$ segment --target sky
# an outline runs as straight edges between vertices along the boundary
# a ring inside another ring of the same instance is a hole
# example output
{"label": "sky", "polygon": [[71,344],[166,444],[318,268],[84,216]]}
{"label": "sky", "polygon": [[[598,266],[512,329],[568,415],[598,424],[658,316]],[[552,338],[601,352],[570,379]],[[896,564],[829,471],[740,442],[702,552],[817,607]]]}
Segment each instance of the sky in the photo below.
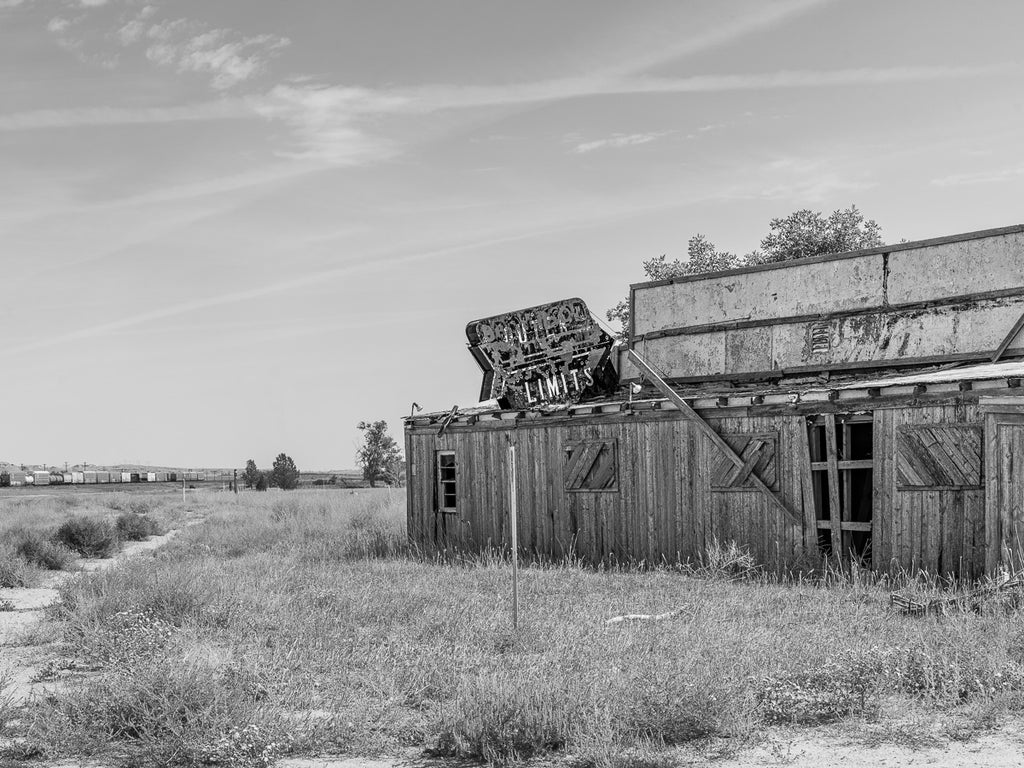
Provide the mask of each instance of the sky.
{"label": "sky", "polygon": [[396,439],[413,400],[431,412],[476,402],[482,375],[466,348],[465,325],[475,319],[578,295],[600,317],[644,277],[641,262],[654,256],[684,257],[687,240],[700,232],[722,249],[745,253],[756,248],[771,219],[805,207],[826,213],[856,204],[891,243],[1022,223],[1024,192],[1024,4],[1011,0],[975,4],[946,0],[615,1],[611,0],[289,0],[0,0],[0,460],[36,464],[135,462],[185,467],[268,465],[283,451],[303,470],[354,467],[361,421],[386,419]]}

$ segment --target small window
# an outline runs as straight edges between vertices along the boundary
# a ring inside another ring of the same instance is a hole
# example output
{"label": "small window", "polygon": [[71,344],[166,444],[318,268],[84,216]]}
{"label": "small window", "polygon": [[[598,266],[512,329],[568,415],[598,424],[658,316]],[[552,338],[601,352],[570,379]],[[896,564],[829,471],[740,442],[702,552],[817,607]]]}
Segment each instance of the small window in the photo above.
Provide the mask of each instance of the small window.
{"label": "small window", "polygon": [[566,448],[566,459],[564,467],[564,486],[566,491],[618,491],[617,441],[613,440],[596,440],[569,444]]}
{"label": "small window", "polygon": [[439,451],[437,455],[436,475],[437,481],[437,496],[438,508],[443,511],[452,511],[456,509],[457,495],[456,468],[455,453],[451,451]]}

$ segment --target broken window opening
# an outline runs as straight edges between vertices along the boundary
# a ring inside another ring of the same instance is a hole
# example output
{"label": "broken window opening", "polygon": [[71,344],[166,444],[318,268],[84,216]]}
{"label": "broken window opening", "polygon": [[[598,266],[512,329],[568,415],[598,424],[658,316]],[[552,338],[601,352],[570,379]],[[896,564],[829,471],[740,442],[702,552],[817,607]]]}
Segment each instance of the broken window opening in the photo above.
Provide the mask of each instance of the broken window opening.
{"label": "broken window opening", "polygon": [[455,512],[457,501],[457,489],[455,453],[451,451],[438,451],[436,459],[437,503],[439,512]]}
{"label": "broken window opening", "polygon": [[873,423],[871,415],[844,415],[826,414],[809,420],[808,431],[813,493],[816,513],[818,549],[824,556],[851,556],[870,565],[871,557],[871,536],[873,513]]}

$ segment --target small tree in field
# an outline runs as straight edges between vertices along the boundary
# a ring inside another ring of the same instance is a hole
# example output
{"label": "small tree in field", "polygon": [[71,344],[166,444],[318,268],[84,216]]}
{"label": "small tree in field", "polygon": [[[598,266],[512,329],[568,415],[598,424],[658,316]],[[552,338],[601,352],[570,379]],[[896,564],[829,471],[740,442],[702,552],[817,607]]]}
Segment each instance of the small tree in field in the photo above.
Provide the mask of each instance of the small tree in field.
{"label": "small tree in field", "polygon": [[274,461],[271,473],[270,484],[284,490],[289,490],[298,488],[300,473],[292,459],[284,453],[280,453]]}
{"label": "small tree in field", "polygon": [[357,452],[356,458],[363,471],[363,476],[373,488],[378,480],[388,484],[395,484],[398,464],[401,458],[401,453],[396,442],[387,432],[387,423],[383,419],[375,422],[359,422],[358,428],[364,432],[364,444]]}
{"label": "small tree in field", "polygon": [[261,474],[254,460],[249,458],[243,476],[244,484],[246,488],[254,488]]}
{"label": "small tree in field", "polygon": [[268,482],[266,473],[260,471],[254,484],[255,491],[266,491],[268,487]]}
{"label": "small tree in field", "polygon": [[6,472],[0,472],[0,487],[9,487],[11,483],[11,478],[9,473],[5,471]]}

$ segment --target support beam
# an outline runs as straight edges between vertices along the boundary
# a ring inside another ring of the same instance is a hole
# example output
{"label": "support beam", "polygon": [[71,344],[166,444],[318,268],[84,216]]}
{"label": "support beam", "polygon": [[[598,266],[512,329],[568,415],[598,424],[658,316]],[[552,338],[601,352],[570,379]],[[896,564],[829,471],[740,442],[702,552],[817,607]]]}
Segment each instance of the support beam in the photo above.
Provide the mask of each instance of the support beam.
{"label": "support beam", "polygon": [[[742,470],[745,463],[742,459],[709,424],[696,413],[685,400],[668,385],[635,350],[629,349],[628,358],[663,395],[715,445],[729,461]],[[778,509],[785,514],[794,525],[800,526],[802,522],[755,473],[751,473],[749,477],[751,484],[764,495]]]}
{"label": "support beam", "polygon": [[995,363],[1000,359],[1013,340],[1024,327],[1024,314],[1022,314],[991,357],[991,362]]}

